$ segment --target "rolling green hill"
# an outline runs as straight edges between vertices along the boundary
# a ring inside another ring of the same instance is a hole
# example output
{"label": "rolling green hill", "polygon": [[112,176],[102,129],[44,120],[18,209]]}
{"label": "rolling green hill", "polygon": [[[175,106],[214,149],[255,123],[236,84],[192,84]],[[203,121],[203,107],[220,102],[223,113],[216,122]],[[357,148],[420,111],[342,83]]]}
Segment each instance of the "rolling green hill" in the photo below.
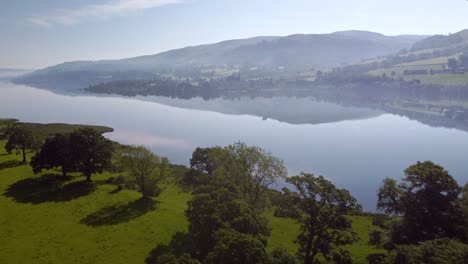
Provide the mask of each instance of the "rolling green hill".
{"label": "rolling green hill", "polygon": [[409,48],[416,42],[426,36],[386,36],[378,33],[362,31],[343,31],[329,34],[298,34],[281,37],[258,37],[236,40],[230,40],[212,44],[188,47],[168,51],[156,54],[118,60],[66,62],[33,72],[17,79],[15,82],[53,89],[71,90],[109,81],[152,79],[159,77],[178,77],[183,78],[192,77],[196,79],[208,72],[218,72],[221,68],[223,72],[236,72],[240,69],[250,73],[250,69],[255,68],[258,76],[262,77],[265,71],[278,73],[278,69],[290,72],[304,71],[319,67],[334,67],[344,64],[359,63],[361,60],[393,54],[402,49]]}
{"label": "rolling green hill", "polygon": [[[414,58],[409,62],[401,63],[372,70],[367,73],[372,75],[379,76],[384,74],[396,78],[403,78],[404,80],[411,81],[417,80],[424,84],[431,84],[451,86],[468,86],[468,72],[464,74],[447,71],[450,67],[448,64],[449,59],[459,59],[462,54],[468,52],[468,29],[454,34],[445,36],[439,35],[427,38],[416,42],[410,50],[406,53],[397,55],[397,57],[408,58]],[[421,71],[428,71],[424,74],[405,74],[405,71]],[[367,63],[373,63],[371,61]]]}

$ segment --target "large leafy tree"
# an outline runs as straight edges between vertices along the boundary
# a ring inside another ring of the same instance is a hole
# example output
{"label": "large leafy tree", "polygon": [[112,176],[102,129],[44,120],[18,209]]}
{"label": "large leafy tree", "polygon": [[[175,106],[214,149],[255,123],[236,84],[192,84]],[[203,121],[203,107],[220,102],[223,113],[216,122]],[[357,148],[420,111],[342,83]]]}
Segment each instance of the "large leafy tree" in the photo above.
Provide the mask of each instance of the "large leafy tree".
{"label": "large leafy tree", "polygon": [[199,148],[193,153],[191,161],[191,169],[186,176],[186,182],[194,184],[224,184],[222,185],[230,184],[236,188],[235,192],[245,200],[257,208],[261,209],[263,207],[261,202],[265,196],[265,192],[269,186],[279,179],[287,176],[287,171],[281,160],[260,148],[252,146],[248,146],[243,143],[236,143],[225,147]]}
{"label": "large leafy tree", "polygon": [[10,153],[14,150],[22,153],[22,160],[25,164],[27,161],[26,155],[28,150],[36,149],[38,145],[38,141],[34,136],[31,130],[27,128],[22,124],[15,124],[8,128],[6,132],[7,142],[5,146],[6,152]]}
{"label": "large leafy tree", "polygon": [[[216,235],[219,230],[226,229],[248,235],[257,240],[264,246],[266,245],[266,239],[270,231],[267,225],[266,219],[256,210],[229,190],[215,186],[206,186],[200,188],[194,192],[193,200],[189,201],[186,213],[189,223],[189,234],[191,238],[193,247],[192,250],[192,255],[201,261],[204,261],[208,254],[214,250],[219,241],[219,237]],[[220,253],[218,251],[217,259]]]}
{"label": "large leafy tree", "polygon": [[133,177],[141,192],[144,198],[157,196],[160,192],[159,183],[168,175],[170,170],[168,158],[162,158],[156,155],[149,150],[142,146],[132,147],[121,154],[122,163],[129,169],[129,174]]}
{"label": "large leafy tree", "polygon": [[70,146],[73,152],[73,159],[75,159],[77,171],[83,173],[86,178],[86,181],[90,182],[92,173],[101,173],[110,167],[113,150],[112,142],[104,137],[101,133],[93,129],[87,128],[80,129],[70,134]]}
{"label": "large leafy tree", "polygon": [[452,176],[442,167],[430,161],[418,162],[405,170],[405,176],[399,184],[394,179],[385,179],[383,185],[378,192],[378,209],[382,210],[388,213],[402,216],[401,224],[395,228],[392,235],[392,239],[394,243],[399,244],[412,243],[444,237],[453,237],[463,239],[463,213],[459,201],[460,187]]}
{"label": "large leafy tree", "polygon": [[320,255],[327,260],[334,259],[340,259],[341,261],[349,255],[344,251],[339,249],[338,246],[348,244],[354,241],[354,238],[351,227],[351,221],[345,217],[347,214],[360,208],[356,201],[347,190],[337,188],[328,180],[321,176],[317,176],[310,174],[303,173],[299,176],[294,176],[287,179],[287,182],[291,184],[295,187],[296,191],[289,194],[295,196],[294,202],[299,208],[301,215],[298,220],[300,224],[300,232],[297,238],[297,242],[299,245],[298,255],[302,258],[305,264],[312,264],[319,263],[319,257]]}
{"label": "large leafy tree", "polygon": [[69,135],[57,134],[53,137],[47,139],[43,145],[40,150],[36,155],[32,157],[30,164],[35,174],[39,173],[43,170],[55,169],[60,167],[63,176],[66,177],[69,172],[75,171],[76,166],[75,161],[73,157],[73,152],[70,146]]}
{"label": "large leafy tree", "polygon": [[255,146],[247,146],[246,144],[238,142],[227,147],[227,149],[235,159],[239,162],[240,166],[243,170],[245,178],[240,181],[241,192],[248,196],[249,201],[255,206],[258,206],[261,198],[266,190],[270,186],[278,180],[287,176],[287,170],[283,163],[283,161],[262,149]]}
{"label": "large leafy tree", "polygon": [[268,264],[269,262],[268,255],[266,254],[265,245],[258,239],[251,235],[242,233],[229,229],[220,229],[215,234],[215,238],[216,244],[213,249],[208,255],[206,261],[203,263],[210,264],[216,264],[220,263],[227,264],[236,264],[240,263],[247,264]]}

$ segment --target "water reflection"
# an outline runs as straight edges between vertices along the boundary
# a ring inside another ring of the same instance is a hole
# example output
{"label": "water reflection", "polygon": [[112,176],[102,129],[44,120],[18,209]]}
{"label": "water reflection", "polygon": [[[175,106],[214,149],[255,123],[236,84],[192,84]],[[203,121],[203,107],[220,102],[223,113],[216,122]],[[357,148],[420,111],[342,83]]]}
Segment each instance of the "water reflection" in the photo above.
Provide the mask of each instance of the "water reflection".
{"label": "water reflection", "polygon": [[465,162],[468,155],[468,133],[458,129],[435,128],[399,115],[385,113],[381,108],[369,104],[364,107],[356,107],[347,102],[335,103],[317,99],[288,97],[284,98],[255,98],[236,100],[221,98],[211,101],[197,99],[185,100],[166,98],[148,98],[154,102],[144,101],[140,98],[98,97],[89,95],[67,96],[25,86],[0,84],[0,117],[12,117],[31,122],[59,122],[106,125],[115,128],[115,132],[107,136],[123,143],[147,145],[158,154],[167,156],[175,163],[188,164],[191,153],[196,146],[228,145],[236,141],[241,141],[264,148],[283,159],[291,175],[304,171],[325,175],[342,187],[349,189],[369,211],[375,209],[376,191],[384,177],[401,177],[404,169],[419,160],[431,160],[444,166],[461,183],[468,181],[468,167]]}

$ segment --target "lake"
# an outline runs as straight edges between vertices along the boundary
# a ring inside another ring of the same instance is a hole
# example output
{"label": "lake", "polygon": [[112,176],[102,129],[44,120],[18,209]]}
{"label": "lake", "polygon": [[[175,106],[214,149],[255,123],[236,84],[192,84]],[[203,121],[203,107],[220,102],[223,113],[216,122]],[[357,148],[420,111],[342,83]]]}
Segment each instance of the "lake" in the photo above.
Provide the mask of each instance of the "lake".
{"label": "lake", "polygon": [[173,163],[188,164],[192,151],[199,146],[227,145],[239,141],[262,147],[284,160],[291,176],[302,171],[324,175],[340,187],[350,190],[367,211],[375,211],[376,193],[384,177],[402,178],[404,168],[418,161],[431,160],[443,166],[463,185],[468,179],[468,133],[454,128],[433,127],[405,117],[365,107],[344,106],[311,98],[282,97],[262,98],[249,97],[233,99],[216,98],[208,101],[198,98],[188,100],[159,97],[144,97],[128,98],[116,96],[96,96],[89,94],[62,95],[36,88],[8,83],[0,83],[0,117],[16,118],[26,122],[95,124],[113,127],[116,131],[105,136],[124,144],[145,145],[158,154],[169,158]]}

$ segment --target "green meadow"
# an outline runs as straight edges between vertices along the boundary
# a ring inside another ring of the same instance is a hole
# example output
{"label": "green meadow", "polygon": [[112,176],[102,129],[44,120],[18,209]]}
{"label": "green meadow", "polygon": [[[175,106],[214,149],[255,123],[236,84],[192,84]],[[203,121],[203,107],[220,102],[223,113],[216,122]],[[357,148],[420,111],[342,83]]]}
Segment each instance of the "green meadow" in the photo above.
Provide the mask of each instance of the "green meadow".
{"label": "green meadow", "polygon": [[[118,176],[118,174],[106,173],[92,176],[94,181],[91,185],[83,182],[84,178],[77,173],[64,180],[57,171],[47,171],[38,175],[34,175],[29,165],[21,163],[19,155],[7,154],[3,147],[6,141],[0,141],[0,246],[0,263],[16,264],[31,263],[144,263],[145,259],[157,245],[167,244],[176,232],[188,230],[188,223],[184,213],[191,196],[169,180],[164,185],[164,190],[160,196],[151,200],[142,200],[139,192],[128,190],[119,190],[113,185],[105,183],[108,178]],[[293,219],[273,217],[273,209],[265,212],[272,230],[268,243],[268,251],[280,245],[293,254],[298,246],[293,242],[300,227]],[[368,234],[372,225],[369,217],[359,216],[352,216],[354,230],[358,235],[359,241],[346,247],[350,250],[355,263],[365,263],[368,254],[385,252],[368,245]]]}

